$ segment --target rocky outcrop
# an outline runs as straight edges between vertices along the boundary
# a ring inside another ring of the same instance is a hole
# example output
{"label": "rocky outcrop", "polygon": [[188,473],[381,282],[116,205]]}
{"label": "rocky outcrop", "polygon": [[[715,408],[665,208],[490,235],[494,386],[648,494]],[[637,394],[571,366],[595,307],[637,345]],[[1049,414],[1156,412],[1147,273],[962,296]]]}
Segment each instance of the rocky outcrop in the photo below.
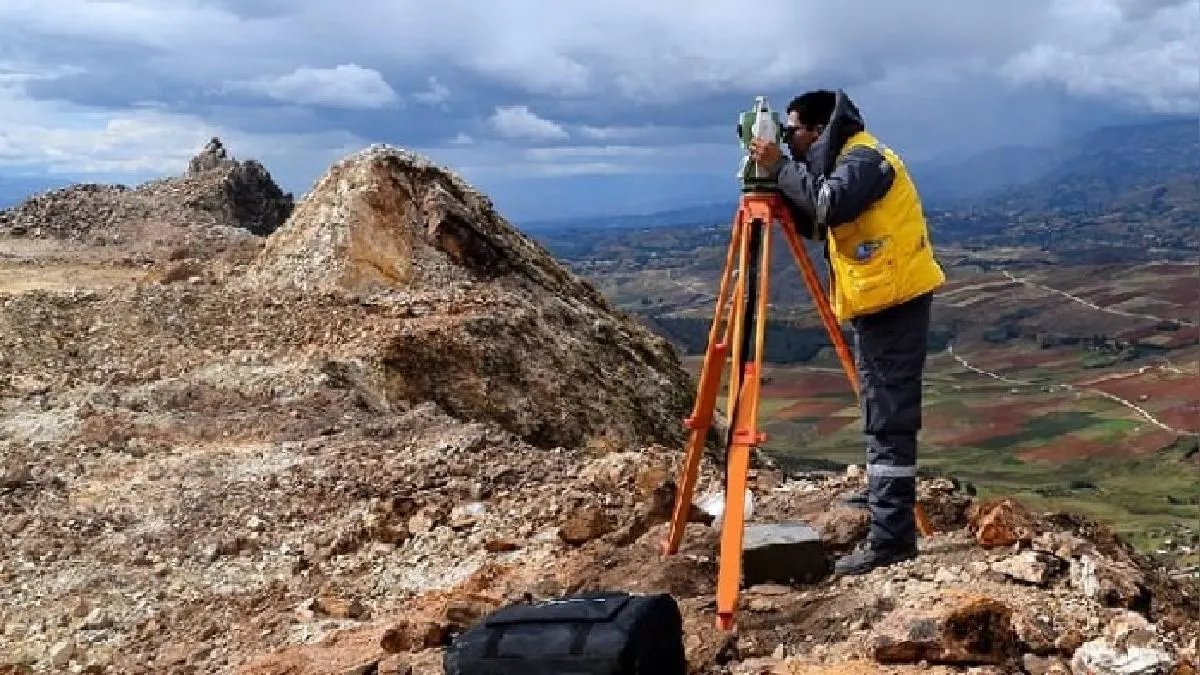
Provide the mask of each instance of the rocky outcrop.
{"label": "rocky outcrop", "polygon": [[185,204],[202,212],[213,214],[225,223],[233,223],[255,235],[264,236],[271,234],[288,218],[294,207],[293,196],[282,191],[262,164],[256,160],[239,161],[229,157],[225,148],[218,138],[213,138],[202,152],[190,161],[187,176],[188,180],[211,185],[210,189],[196,192]]}
{"label": "rocky outcrop", "polygon": [[195,177],[214,170],[231,169],[239,164],[229,156],[227,150],[219,138],[213,137],[200,152],[189,161],[187,172],[187,176]]}
{"label": "rocky outcrop", "polygon": [[448,287],[474,288],[473,283],[494,282],[502,287],[542,295],[553,295],[582,309],[610,313],[613,307],[587,282],[571,274],[541,246],[508,223],[495,210],[490,200],[450,171],[417,154],[398,148],[378,144],[352,155],[333,165],[317,182],[281,231],[270,238],[250,278],[257,283],[291,286],[307,291],[337,290],[358,293],[397,291],[411,292]]}
{"label": "rocky outcrop", "polygon": [[265,236],[284,222],[294,207],[292,195],[283,192],[260,162],[254,160],[240,161],[230,158],[220,140],[215,138],[190,162],[185,175],[152,180],[132,188],[120,185],[79,184],[33,196],[9,210],[0,211],[0,235],[58,239],[156,257],[184,248],[197,258],[235,244],[247,234]]}
{"label": "rocky outcrop", "polygon": [[291,295],[330,293],[376,306],[411,306],[411,320],[398,323],[368,358],[376,388],[389,403],[431,400],[452,414],[467,419],[491,420],[538,447],[573,446],[599,438],[626,445],[682,441],[681,420],[688,412],[690,385],[670,344],[612,306],[591,285],[569,273],[540,246],[504,220],[484,196],[450,172],[411,152],[376,145],[335,164],[317,183],[284,226],[272,235],[242,285]]}

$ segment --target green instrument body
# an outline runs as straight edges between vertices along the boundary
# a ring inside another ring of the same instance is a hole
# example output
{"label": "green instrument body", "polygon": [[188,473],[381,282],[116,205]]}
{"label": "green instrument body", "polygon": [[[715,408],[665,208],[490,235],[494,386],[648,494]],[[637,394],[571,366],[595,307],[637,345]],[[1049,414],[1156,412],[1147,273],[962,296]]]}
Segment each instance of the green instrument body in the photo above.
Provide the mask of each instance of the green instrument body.
{"label": "green instrument body", "polygon": [[784,127],[777,112],[771,110],[765,97],[759,95],[751,109],[741,112],[738,118],[737,131],[742,149],[747,152],[743,157],[737,176],[742,185],[742,192],[775,191],[774,181],[761,173],[748,154],[750,144],[756,135],[756,131],[761,131],[763,135],[778,144],[782,145]]}

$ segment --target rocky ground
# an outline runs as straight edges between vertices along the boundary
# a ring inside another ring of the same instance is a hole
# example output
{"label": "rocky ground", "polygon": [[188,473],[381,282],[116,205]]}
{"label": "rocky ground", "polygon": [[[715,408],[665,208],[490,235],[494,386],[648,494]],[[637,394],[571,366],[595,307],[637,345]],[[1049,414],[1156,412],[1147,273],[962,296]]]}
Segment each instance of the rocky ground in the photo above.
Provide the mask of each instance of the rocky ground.
{"label": "rocky ground", "polygon": [[[1098,527],[1068,515],[1031,514],[1015,503],[975,503],[944,480],[921,486],[937,535],[923,540],[921,558],[865,577],[746,588],[736,633],[720,634],[713,625],[716,529],[693,522],[679,554],[663,562],[658,555],[692,391],[668,344],[620,312],[497,215],[484,195],[424,159],[394,149],[373,147],[336,164],[282,222],[280,201],[265,187],[260,201],[209,188],[245,171],[214,143],[181,176],[137,188],[70,188],[0,214],[0,632],[0,673],[440,673],[441,647],[458,632],[501,603],[598,588],[672,592],[684,610],[688,658],[694,673],[1055,672],[1194,672],[1200,614],[1197,593]],[[819,530],[824,564],[865,533],[865,513],[835,506],[834,498],[862,485],[859,474],[786,476],[764,461],[753,473],[756,522],[805,521]],[[259,215],[195,219],[193,194],[211,195],[205,213]],[[698,494],[716,490],[710,463]]]}

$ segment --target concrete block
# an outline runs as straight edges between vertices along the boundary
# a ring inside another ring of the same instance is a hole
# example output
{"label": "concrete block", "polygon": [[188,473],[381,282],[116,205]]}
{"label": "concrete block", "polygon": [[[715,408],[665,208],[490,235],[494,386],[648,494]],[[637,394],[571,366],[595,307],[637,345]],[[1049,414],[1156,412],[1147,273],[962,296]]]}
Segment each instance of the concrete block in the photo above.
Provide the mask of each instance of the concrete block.
{"label": "concrete block", "polygon": [[831,572],[830,563],[826,556],[819,531],[804,523],[790,523],[776,524],[754,523],[746,525],[743,542],[743,583],[747,586],[772,583],[779,584],[802,584],[815,583]]}

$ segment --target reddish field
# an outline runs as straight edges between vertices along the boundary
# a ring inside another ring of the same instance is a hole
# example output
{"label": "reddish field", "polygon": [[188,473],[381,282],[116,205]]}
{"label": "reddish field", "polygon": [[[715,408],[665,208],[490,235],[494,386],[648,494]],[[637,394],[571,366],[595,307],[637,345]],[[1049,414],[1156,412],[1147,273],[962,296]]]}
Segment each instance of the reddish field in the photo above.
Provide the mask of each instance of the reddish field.
{"label": "reddish field", "polygon": [[[999,436],[1013,435],[1021,432],[1023,423],[1037,414],[1037,405],[1025,403],[991,405],[979,410],[972,423],[972,427],[964,432],[955,433],[951,431],[957,424],[951,423],[943,426],[939,425],[936,413],[929,415],[930,419],[926,425],[931,431],[942,429],[946,430],[939,440],[941,444],[965,446],[977,444]],[[960,419],[954,422],[961,423]]]}
{"label": "reddish field", "polygon": [[808,417],[825,417],[847,406],[843,402],[823,400],[803,400],[780,409],[773,417],[780,420],[793,419]]}
{"label": "reddish field", "polygon": [[1200,302],[1200,295],[1197,291],[1197,270],[1194,266],[1188,271],[1156,285],[1152,288],[1146,290],[1147,294],[1157,297],[1177,305],[1183,313],[1179,318],[1194,317]]}
{"label": "reddish field", "polygon": [[1165,344],[1169,348],[1179,348],[1200,343],[1200,328],[1193,327],[1175,331],[1173,337]]}
{"label": "reddish field", "polygon": [[1128,399],[1136,404],[1140,396],[1147,395],[1150,401],[1157,399],[1178,399],[1186,400],[1200,397],[1200,383],[1183,375],[1172,379],[1160,379],[1151,371],[1142,375],[1101,381],[1085,386]]}
{"label": "reddish field", "polygon": [[1104,455],[1123,454],[1127,451],[1123,447],[1119,448],[1110,443],[1101,443],[1093,440],[1080,438],[1075,436],[1064,436],[1056,439],[1050,444],[1035,448],[1024,450],[1016,454],[1017,459],[1028,462],[1041,461],[1055,463],[1059,463],[1085,457],[1094,457]]}
{"label": "reddish field", "polygon": [[1164,332],[1157,329],[1148,322],[1143,322],[1139,325],[1120,332],[1119,336],[1123,339],[1131,341],[1137,341],[1165,334]]}
{"label": "reddish field", "polygon": [[1114,305],[1124,301],[1145,296],[1143,292],[1139,291],[1116,292],[1105,290],[1105,291],[1082,294],[1079,296],[1099,306],[1104,307]]}
{"label": "reddish field", "polygon": [[1125,457],[1132,455],[1143,455],[1156,452],[1176,439],[1176,435],[1151,426],[1141,433],[1126,435],[1119,443],[1101,442],[1072,435],[1067,435],[1054,439],[1053,443],[1040,447],[1022,451],[1015,456],[1024,461],[1044,461],[1054,463],[1059,463],[1082,458]]}
{"label": "reddish field", "polygon": [[1177,439],[1177,435],[1154,427],[1144,432],[1127,438],[1127,443],[1122,445],[1121,449],[1128,453],[1139,455],[1149,454],[1157,451],[1168,445]]}
{"label": "reddish field", "polygon": [[997,355],[993,361],[996,365],[995,372],[1002,372],[1006,371],[1018,375],[1015,371],[1034,369],[1048,366],[1048,365],[1060,363],[1069,358],[1060,352],[1048,350],[1040,353],[1013,354],[1007,355]]}
{"label": "reddish field", "polygon": [[819,421],[815,426],[816,432],[820,435],[829,435],[841,430],[846,427],[852,425],[857,429],[859,424],[859,417],[849,418],[828,416]]}
{"label": "reddish field", "polygon": [[762,397],[799,399],[830,394],[840,394],[851,395],[852,390],[846,376],[841,373],[818,371],[787,371],[772,373],[772,382],[762,385]]}
{"label": "reddish field", "polygon": [[1177,429],[1200,433],[1200,400],[1193,401],[1171,407],[1154,413],[1157,418],[1164,423]]}

